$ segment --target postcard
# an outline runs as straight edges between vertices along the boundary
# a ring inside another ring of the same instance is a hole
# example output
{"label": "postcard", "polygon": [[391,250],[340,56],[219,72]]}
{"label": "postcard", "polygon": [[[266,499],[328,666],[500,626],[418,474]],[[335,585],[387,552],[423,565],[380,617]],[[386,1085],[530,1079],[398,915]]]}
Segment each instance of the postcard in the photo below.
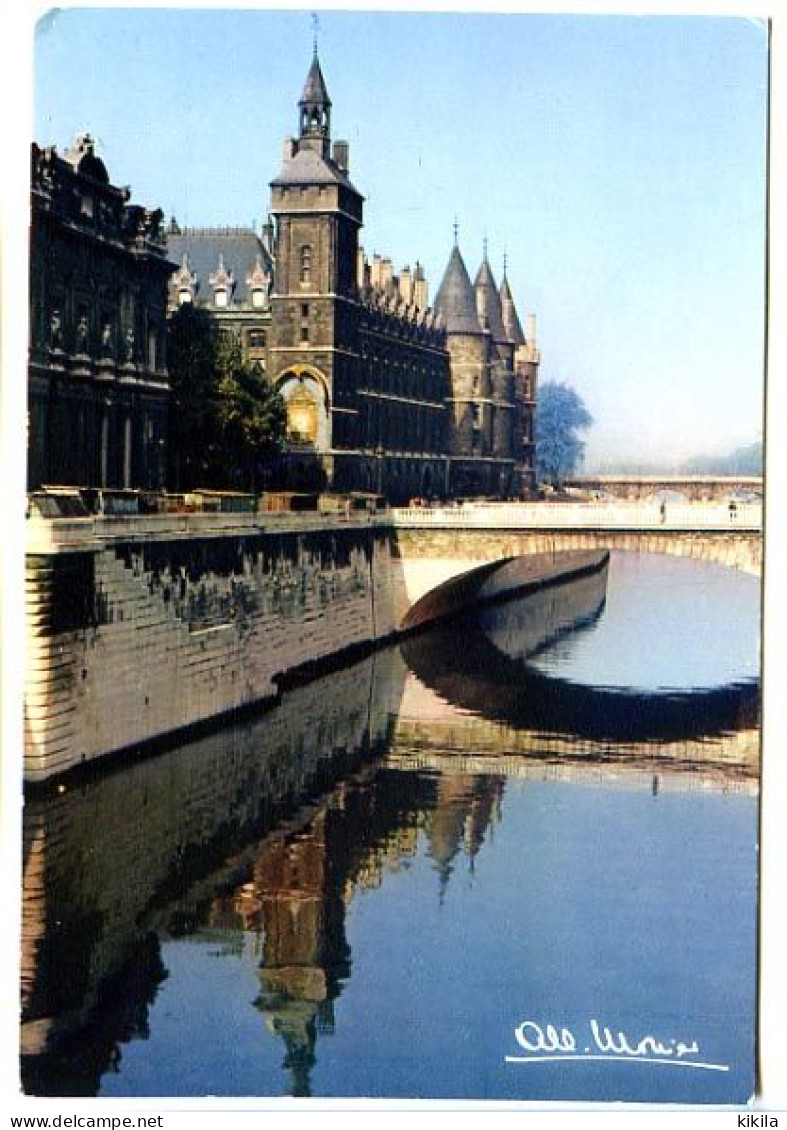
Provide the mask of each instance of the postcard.
{"label": "postcard", "polygon": [[22,667],[20,994],[15,1100],[22,1114],[49,1100],[112,1101],[145,1120],[223,1102],[230,1114],[330,1102],[562,1107],[581,1104],[757,1111],[762,1081],[762,784],[763,541],[771,23],[749,14],[497,12],[96,6],[43,10],[35,26],[29,166],[29,311],[18,457],[24,464]]}

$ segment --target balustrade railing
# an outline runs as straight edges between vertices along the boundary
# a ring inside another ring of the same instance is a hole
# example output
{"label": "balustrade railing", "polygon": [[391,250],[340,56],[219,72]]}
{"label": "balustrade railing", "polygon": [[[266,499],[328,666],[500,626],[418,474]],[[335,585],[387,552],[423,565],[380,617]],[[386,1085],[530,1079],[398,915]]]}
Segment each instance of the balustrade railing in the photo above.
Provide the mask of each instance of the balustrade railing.
{"label": "balustrade railing", "polygon": [[508,503],[468,504],[444,507],[417,507],[397,508],[391,511],[394,525],[404,527],[426,527],[513,529],[589,528],[596,529],[654,529],[675,530],[740,528],[748,531],[762,529],[762,503],[748,503],[678,502],[661,505],[657,502],[618,502],[556,503],[538,502],[534,503]]}

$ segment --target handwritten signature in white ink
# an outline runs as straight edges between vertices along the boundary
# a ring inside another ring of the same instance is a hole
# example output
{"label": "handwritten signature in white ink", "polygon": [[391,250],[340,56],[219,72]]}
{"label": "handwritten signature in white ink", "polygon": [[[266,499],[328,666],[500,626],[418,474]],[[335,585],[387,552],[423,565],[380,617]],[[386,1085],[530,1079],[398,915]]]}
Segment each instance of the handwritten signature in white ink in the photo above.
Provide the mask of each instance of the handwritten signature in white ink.
{"label": "handwritten signature in white ink", "polygon": [[510,1063],[524,1063],[566,1060],[589,1060],[626,1061],[687,1067],[719,1071],[729,1071],[728,1065],[701,1061],[695,1058],[699,1053],[699,1046],[695,1039],[689,1042],[675,1038],[658,1038],[650,1033],[637,1038],[623,1031],[616,1031],[592,1018],[583,1033],[549,1023],[543,1026],[530,1019],[522,1021],[514,1030],[515,1040],[526,1055],[506,1055],[505,1060]]}

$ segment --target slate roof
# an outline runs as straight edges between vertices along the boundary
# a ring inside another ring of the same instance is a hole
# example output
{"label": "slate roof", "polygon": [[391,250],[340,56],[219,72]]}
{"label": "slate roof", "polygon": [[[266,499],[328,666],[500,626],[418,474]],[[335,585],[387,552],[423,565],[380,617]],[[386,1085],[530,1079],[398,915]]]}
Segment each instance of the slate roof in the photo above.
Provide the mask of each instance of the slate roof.
{"label": "slate roof", "polygon": [[331,104],[316,52],[315,52],[302,92],[300,104],[311,104],[318,103],[330,108]]}
{"label": "slate roof", "polygon": [[280,174],[271,182],[271,186],[325,184],[341,184],[360,195],[345,173],[329,158],[324,158],[314,150],[308,148],[299,149],[294,156],[285,160]]}
{"label": "slate roof", "polygon": [[450,258],[434,303],[434,309],[442,315],[447,333],[452,334],[478,334],[482,332],[477,313],[475,293],[465,265],[458,247],[454,245]]}
{"label": "slate roof", "polygon": [[517,346],[527,344],[521,325],[508,281],[507,276],[504,274],[500,289],[503,323],[509,340]]}
{"label": "slate roof", "polygon": [[185,253],[188,258],[188,267],[197,277],[196,299],[200,301],[211,301],[213,293],[209,278],[218,270],[221,256],[225,270],[232,273],[233,285],[231,303],[251,303],[251,293],[245,279],[254,271],[257,259],[268,274],[272,273],[272,261],[257,233],[252,228],[207,228],[191,229],[185,228],[181,232],[167,232],[167,258],[180,267]]}
{"label": "slate roof", "polygon": [[486,255],[475,279],[475,289],[477,294],[485,299],[484,306],[492,337],[494,342],[507,342],[509,338],[503,323],[501,298]]}

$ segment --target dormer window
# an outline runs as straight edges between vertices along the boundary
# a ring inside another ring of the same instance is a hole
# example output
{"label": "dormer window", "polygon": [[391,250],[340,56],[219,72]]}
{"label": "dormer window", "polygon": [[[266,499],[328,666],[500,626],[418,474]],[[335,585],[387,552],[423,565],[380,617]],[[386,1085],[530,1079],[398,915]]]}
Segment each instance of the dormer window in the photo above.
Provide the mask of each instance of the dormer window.
{"label": "dormer window", "polygon": [[215,306],[221,308],[226,308],[229,304],[230,295],[234,286],[232,272],[227,270],[224,265],[223,257],[220,253],[218,267],[216,271],[209,276],[209,282],[213,289]]}
{"label": "dormer window", "polygon": [[178,305],[182,306],[187,303],[193,302],[196,288],[197,281],[196,274],[192,273],[189,267],[187,254],[184,253],[180,269],[176,272],[173,278],[173,282],[177,296]]}
{"label": "dormer window", "polygon": [[251,296],[251,306],[256,309],[263,309],[267,307],[270,284],[270,279],[263,266],[260,255],[258,253],[253,270],[248,274],[245,281]]}

